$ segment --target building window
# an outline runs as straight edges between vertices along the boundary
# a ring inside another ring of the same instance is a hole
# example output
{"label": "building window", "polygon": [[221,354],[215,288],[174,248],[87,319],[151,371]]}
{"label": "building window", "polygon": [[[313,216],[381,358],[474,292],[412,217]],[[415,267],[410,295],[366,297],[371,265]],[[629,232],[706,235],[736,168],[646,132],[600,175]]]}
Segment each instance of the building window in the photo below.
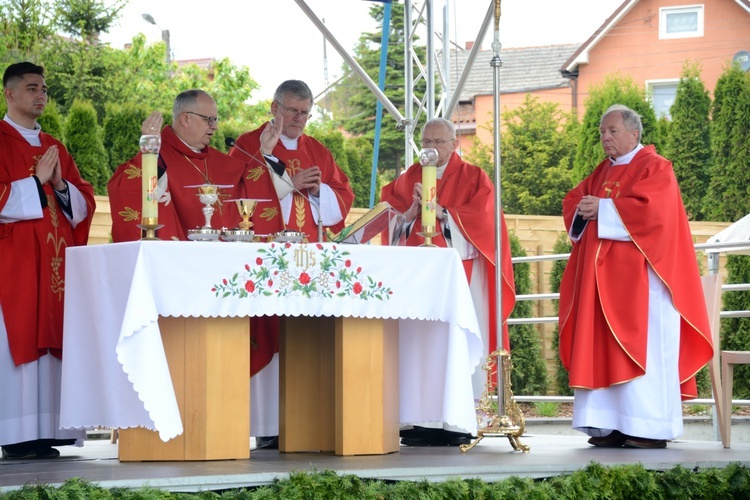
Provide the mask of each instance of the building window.
{"label": "building window", "polygon": [[659,31],[659,39],[674,39],[679,38],[702,37],[704,33],[704,5],[692,5],[694,6],[670,7],[660,8]]}
{"label": "building window", "polygon": [[648,94],[657,119],[663,116],[671,121],[670,108],[674,103],[679,80],[659,80],[657,81],[647,81],[646,86],[648,90]]}

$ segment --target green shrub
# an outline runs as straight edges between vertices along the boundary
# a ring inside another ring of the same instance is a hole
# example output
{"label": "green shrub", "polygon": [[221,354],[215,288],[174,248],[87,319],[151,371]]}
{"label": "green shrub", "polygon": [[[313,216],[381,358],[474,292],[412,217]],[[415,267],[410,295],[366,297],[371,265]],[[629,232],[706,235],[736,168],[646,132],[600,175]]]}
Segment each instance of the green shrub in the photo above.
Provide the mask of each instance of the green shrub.
{"label": "green shrub", "polygon": [[[556,367],[555,374],[556,392],[560,395],[573,395],[573,392],[569,386],[568,374],[566,369],[562,365],[559,355],[559,324],[555,330],[553,344],[553,348],[555,353]],[[553,262],[553,266],[550,278],[550,289],[555,293],[559,292],[560,284],[567,260],[559,260]],[[572,245],[568,237],[567,233],[562,233],[558,237],[553,247],[553,254],[563,254],[570,253],[572,249]],[[558,312],[559,308],[559,301],[554,301],[555,311]]]}
{"label": "green shrub", "polygon": [[104,145],[109,154],[109,168],[112,173],[121,164],[134,157],[139,151],[139,146],[142,124],[149,114],[149,110],[144,106],[136,104],[125,104],[121,105],[106,105],[106,114],[103,124],[103,131]]}
{"label": "green shrub", "polygon": [[96,112],[92,104],[87,101],[75,100],[66,118],[64,129],[65,145],[73,157],[83,178],[88,181],[94,186],[96,195],[106,195],[106,185],[110,176],[110,171],[108,165],[108,156],[103,144],[101,130],[98,124]]}
{"label": "green shrub", "polygon": [[[511,381],[514,394],[535,395],[544,395],[547,391],[547,375],[545,363],[542,354],[540,333],[533,325],[522,324],[509,326],[509,336],[513,369],[511,373]],[[531,284],[530,267],[528,263],[514,264],[514,271],[516,295],[530,294],[532,289]],[[532,301],[517,301],[511,315],[512,318],[529,318],[533,316]],[[509,235],[512,256],[517,257],[526,255],[517,236],[512,231]]]}

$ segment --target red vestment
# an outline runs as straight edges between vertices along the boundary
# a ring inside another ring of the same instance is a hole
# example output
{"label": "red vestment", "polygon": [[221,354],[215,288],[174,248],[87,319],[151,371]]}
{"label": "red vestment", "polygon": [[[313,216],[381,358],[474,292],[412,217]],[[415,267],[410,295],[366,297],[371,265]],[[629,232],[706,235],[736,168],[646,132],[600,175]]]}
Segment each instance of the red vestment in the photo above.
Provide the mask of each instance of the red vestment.
{"label": "red vestment", "polygon": [[42,218],[0,224],[0,302],[3,312],[10,350],[16,365],[34,361],[49,351],[60,359],[62,354],[63,314],[65,279],[65,251],[68,246],[86,245],[95,209],[94,191],[92,185],[82,179],[73,159],[61,142],[44,133],[40,133],[41,147],[32,146],[8,122],[0,121],[0,211],[7,204],[11,191],[11,182],[27,178],[34,174],[38,160],[50,146],[57,146],[63,179],[78,189],[85,198],[87,206],[87,218],[74,228],[63,212],[49,182],[43,186],[47,201]]}
{"label": "red vestment", "polygon": [[[220,190],[220,202],[215,203],[211,223],[212,228],[237,228],[241,218],[235,203],[226,200],[244,198],[266,199],[271,201],[258,203],[252,219],[254,231],[258,234],[270,234],[282,229],[280,207],[267,169],[249,167],[247,163],[230,157],[211,147],[195,152],[179,139],[171,127],[167,126],[161,131],[162,142],[158,163],[159,168],[165,170],[168,179],[167,192],[159,201],[158,212],[158,223],[165,225],[156,232],[159,239],[187,240],[188,230],[203,227],[205,223],[202,207],[197,195],[197,189],[184,187],[209,183],[232,186]],[[112,218],[112,237],[114,242],[139,240],[142,232],[137,226],[141,221],[141,153],[118,167],[108,184]]]}
{"label": "red vestment", "polygon": [[[332,226],[328,226],[335,234],[344,228],[346,216],[351,208],[354,200],[354,194],[346,175],[335,162],[329,150],[316,140],[303,134],[299,137],[296,150],[288,150],[280,139],[272,152],[275,157],[284,162],[288,174],[293,177],[299,170],[319,166],[321,173],[321,183],[329,186],[336,195],[340,211],[344,216],[340,222]],[[262,316],[258,318],[253,324],[257,333],[253,347],[251,365],[251,376],[256,373],[270,362],[275,352],[278,352],[279,328],[277,317]],[[292,208],[289,221],[283,221],[284,227],[294,231],[306,234],[309,242],[317,241],[318,225],[309,202],[297,192],[293,192]],[[263,130],[268,124],[267,122],[259,128],[241,135],[236,142],[236,147],[230,150],[229,155],[248,161],[256,168],[267,169],[260,147],[260,137]]]}
{"label": "red vestment", "polygon": [[647,369],[648,271],[649,265],[669,291],[674,306],[680,315],[679,377],[683,399],[697,397],[695,375],[713,356],[712,341],[691,232],[671,162],[656,153],[652,145],[637,152],[630,164],[611,166],[609,158],[599,164],[593,173],[567,194],[563,201],[564,222],[569,231],[575,217],[577,205],[584,195],[610,198],[632,241],[617,241],[598,238],[597,221],[590,219],[579,241],[575,243],[561,282],[559,312],[559,346],[562,363],[569,372],[570,387],[591,389],[602,388],[629,381],[644,374]]}
{"label": "red vestment", "polygon": [[[162,142],[158,165],[167,171],[169,197],[160,198],[158,210],[158,222],[165,225],[156,232],[160,239],[187,240],[188,230],[204,226],[205,220],[195,189],[186,189],[185,186],[204,184],[208,179],[213,184],[233,186],[222,190],[222,200],[245,198],[270,200],[258,203],[251,219],[256,234],[273,234],[283,229],[281,211],[269,171],[265,165],[252,165],[208,147],[199,152],[195,152],[176,136],[172,128],[168,126],[162,130]],[[141,153],[134,158],[119,166],[108,184],[112,217],[112,236],[114,242],[138,240],[141,236],[141,230],[136,226],[140,224],[141,194]],[[251,374],[256,373],[270,361],[266,337],[262,332],[267,329],[278,330],[276,325],[267,326],[267,322],[277,322],[276,318],[252,317],[251,322]],[[213,228],[237,228],[241,218],[235,202],[223,202],[220,210],[218,201],[210,223]]]}
{"label": "red vestment", "polygon": [[[314,138],[302,134],[298,139],[297,150],[289,150],[283,145],[282,141],[278,141],[272,153],[276,157],[285,163],[288,175],[293,176],[300,170],[316,166],[320,168],[321,174],[321,183],[330,187],[336,195],[341,213],[344,217],[339,223],[323,228],[329,228],[335,233],[340,232],[345,226],[346,216],[353,205],[354,195],[347,176],[344,172],[335,162],[329,150]],[[310,203],[299,194],[294,191],[291,214],[288,221],[284,221],[286,228],[295,231],[305,233],[310,242],[317,241],[318,227]],[[230,155],[247,161],[251,161],[266,168],[260,148],[260,136],[267,123],[257,129],[241,135],[236,141],[237,147],[230,150]],[[256,157],[248,160],[246,152]]]}
{"label": "red vestment", "polygon": [[[495,273],[495,210],[494,187],[488,175],[480,168],[465,162],[454,151],[441,178],[437,180],[436,198],[438,204],[448,211],[453,221],[452,231],[460,231],[464,238],[477,248],[480,254],[480,258],[485,260],[489,287],[488,306],[490,312],[489,353],[496,349],[497,328],[496,323]],[[387,202],[395,209],[401,212],[406,212],[413,202],[414,184],[422,182],[422,171],[420,163],[415,163],[394,181],[381,189],[381,201]],[[510,351],[507,327],[507,322],[515,303],[515,290],[510,248],[504,216],[500,210],[502,243],[502,308],[504,349]],[[425,241],[419,234],[421,226],[421,211],[418,211],[412,230],[407,240],[407,246],[419,246]],[[442,222],[438,221],[441,231],[431,240],[436,246],[448,247],[442,231]],[[471,261],[465,261],[464,265],[470,282]]]}

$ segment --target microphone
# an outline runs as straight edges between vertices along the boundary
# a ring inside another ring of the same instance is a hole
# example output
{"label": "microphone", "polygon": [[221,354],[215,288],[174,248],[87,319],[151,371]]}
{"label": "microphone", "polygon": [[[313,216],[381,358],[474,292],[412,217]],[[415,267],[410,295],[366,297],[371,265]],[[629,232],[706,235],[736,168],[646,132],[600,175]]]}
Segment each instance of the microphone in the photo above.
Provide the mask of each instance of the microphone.
{"label": "microphone", "polygon": [[[271,167],[273,171],[297,193],[317,209],[318,213],[317,230],[318,228],[318,242],[323,242],[323,228],[321,208],[319,202],[315,202],[307,195],[303,193],[294,186],[290,178],[283,176],[285,169],[280,171],[276,169],[276,165],[271,164]],[[238,146],[235,139],[231,137],[225,137],[225,145],[231,148],[235,148],[249,157],[263,164],[267,164],[270,162],[266,162],[265,157],[261,160],[254,155],[250,153]],[[283,168],[283,164],[278,166]]]}

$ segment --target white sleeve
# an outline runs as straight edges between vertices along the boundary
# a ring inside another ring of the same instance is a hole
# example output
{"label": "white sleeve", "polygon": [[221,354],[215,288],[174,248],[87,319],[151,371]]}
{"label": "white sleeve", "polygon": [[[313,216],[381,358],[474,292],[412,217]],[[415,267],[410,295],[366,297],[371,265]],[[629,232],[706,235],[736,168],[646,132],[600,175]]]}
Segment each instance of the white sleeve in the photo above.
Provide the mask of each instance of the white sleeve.
{"label": "white sleeve", "polygon": [[19,221],[39,219],[43,217],[43,211],[40,200],[37,182],[32,176],[11,182],[8,200],[0,212],[0,223],[10,223]]}
{"label": "white sleeve", "polygon": [[76,227],[81,222],[87,218],[88,214],[88,207],[85,199],[77,187],[68,182],[69,193],[72,213],[71,226]]}
{"label": "white sleeve", "polygon": [[632,241],[623,223],[616,210],[612,199],[600,199],[599,204],[599,209],[597,217],[598,221],[598,237],[601,239],[606,239],[620,241]]}

